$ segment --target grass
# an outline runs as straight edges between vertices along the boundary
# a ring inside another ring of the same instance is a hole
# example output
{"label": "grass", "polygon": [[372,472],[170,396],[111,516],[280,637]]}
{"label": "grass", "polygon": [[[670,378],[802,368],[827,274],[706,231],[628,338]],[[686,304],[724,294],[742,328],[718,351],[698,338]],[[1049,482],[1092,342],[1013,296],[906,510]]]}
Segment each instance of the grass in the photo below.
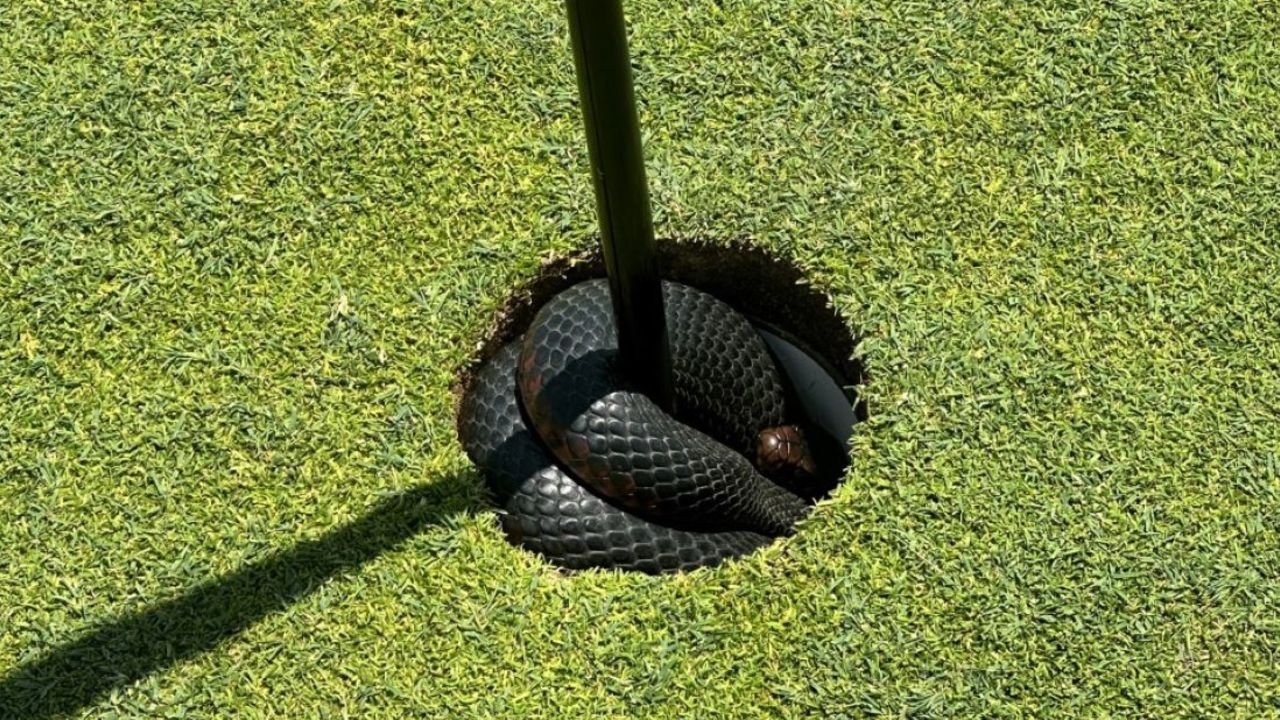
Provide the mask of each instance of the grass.
{"label": "grass", "polygon": [[1006,2],[632,1],[633,51],[660,233],[753,241],[807,267],[865,341],[870,411],[846,485],[791,539],[725,568],[666,579],[599,573],[563,576],[503,542],[453,434],[451,385],[510,287],[532,276],[541,258],[589,246],[594,222],[564,23],[557,2],[11,0],[0,6],[0,672],[0,717],[361,717],[1280,717],[1280,342],[1280,227],[1280,10],[1273,2],[1121,0]]}

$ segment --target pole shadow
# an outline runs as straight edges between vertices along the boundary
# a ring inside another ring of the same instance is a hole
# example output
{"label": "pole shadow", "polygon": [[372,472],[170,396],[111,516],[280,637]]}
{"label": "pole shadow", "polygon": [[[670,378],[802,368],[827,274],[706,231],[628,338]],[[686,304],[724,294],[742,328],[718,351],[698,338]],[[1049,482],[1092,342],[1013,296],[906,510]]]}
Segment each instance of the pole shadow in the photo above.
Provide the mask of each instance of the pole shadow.
{"label": "pole shadow", "polygon": [[358,519],[323,536],[274,553],[228,575],[194,586],[178,597],[98,624],[81,638],[54,648],[39,658],[17,666],[0,676],[0,718],[42,720],[65,715],[90,705],[110,692],[207,650],[310,594],[329,578],[354,569],[399,546],[423,530],[480,507],[479,483],[472,472],[461,472],[383,499]]}

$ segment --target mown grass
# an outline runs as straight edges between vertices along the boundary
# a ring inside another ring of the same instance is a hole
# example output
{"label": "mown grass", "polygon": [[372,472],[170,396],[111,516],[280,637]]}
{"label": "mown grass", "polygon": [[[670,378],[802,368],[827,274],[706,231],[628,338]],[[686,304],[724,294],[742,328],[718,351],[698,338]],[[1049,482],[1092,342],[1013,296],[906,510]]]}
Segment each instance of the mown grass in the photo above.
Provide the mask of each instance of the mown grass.
{"label": "mown grass", "polygon": [[848,481],[793,538],[725,568],[666,579],[596,573],[564,577],[505,543],[484,508],[476,480],[453,435],[451,385],[509,288],[532,275],[541,257],[588,246],[594,220],[561,8],[556,2],[7,1],[0,14],[0,717],[866,717],[1255,717],[1280,715],[1280,535],[1280,367],[1277,220],[1280,215],[1280,11],[1275,3],[1234,1],[840,2],[630,2],[635,64],[660,233],[753,241],[805,266],[866,340],[871,419],[858,436]]}

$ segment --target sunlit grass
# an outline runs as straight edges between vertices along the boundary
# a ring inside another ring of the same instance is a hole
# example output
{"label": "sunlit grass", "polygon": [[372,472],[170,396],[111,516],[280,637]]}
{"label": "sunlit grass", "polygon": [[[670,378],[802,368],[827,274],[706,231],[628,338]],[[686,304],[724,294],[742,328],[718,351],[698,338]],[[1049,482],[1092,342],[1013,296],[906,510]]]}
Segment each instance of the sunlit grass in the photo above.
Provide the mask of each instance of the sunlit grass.
{"label": "sunlit grass", "polygon": [[1280,433],[1280,280],[1276,233],[1280,207],[1280,12],[1264,2],[628,2],[658,231],[664,236],[751,240],[807,267],[865,341],[871,419],[859,433],[848,481],[791,539],[727,567],[670,578],[591,573],[565,577],[502,540],[453,433],[453,383],[507,292],[549,255],[588,247],[594,219],[564,22],[557,2],[50,2],[10,0],[0,13],[0,717],[550,717],[1257,717],[1277,713]]}

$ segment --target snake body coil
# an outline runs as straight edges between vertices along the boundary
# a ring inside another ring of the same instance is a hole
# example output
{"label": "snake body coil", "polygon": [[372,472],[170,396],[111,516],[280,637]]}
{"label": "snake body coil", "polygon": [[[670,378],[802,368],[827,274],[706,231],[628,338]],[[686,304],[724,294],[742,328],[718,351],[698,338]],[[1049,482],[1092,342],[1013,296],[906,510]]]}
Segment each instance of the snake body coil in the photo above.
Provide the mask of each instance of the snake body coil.
{"label": "snake body coil", "polygon": [[460,409],[460,436],[467,453],[485,475],[509,539],[566,568],[612,567],[656,573],[695,568],[747,553],[790,531],[808,509],[814,487],[826,487],[831,468],[818,468],[794,419],[788,416],[788,390],[762,338],[744,317],[712,296],[680,284],[663,283],[674,375],[677,417],[673,417],[628,384],[617,372],[617,346],[607,282],[593,279],[558,294],[540,310],[521,341],[505,346],[481,368]]}

